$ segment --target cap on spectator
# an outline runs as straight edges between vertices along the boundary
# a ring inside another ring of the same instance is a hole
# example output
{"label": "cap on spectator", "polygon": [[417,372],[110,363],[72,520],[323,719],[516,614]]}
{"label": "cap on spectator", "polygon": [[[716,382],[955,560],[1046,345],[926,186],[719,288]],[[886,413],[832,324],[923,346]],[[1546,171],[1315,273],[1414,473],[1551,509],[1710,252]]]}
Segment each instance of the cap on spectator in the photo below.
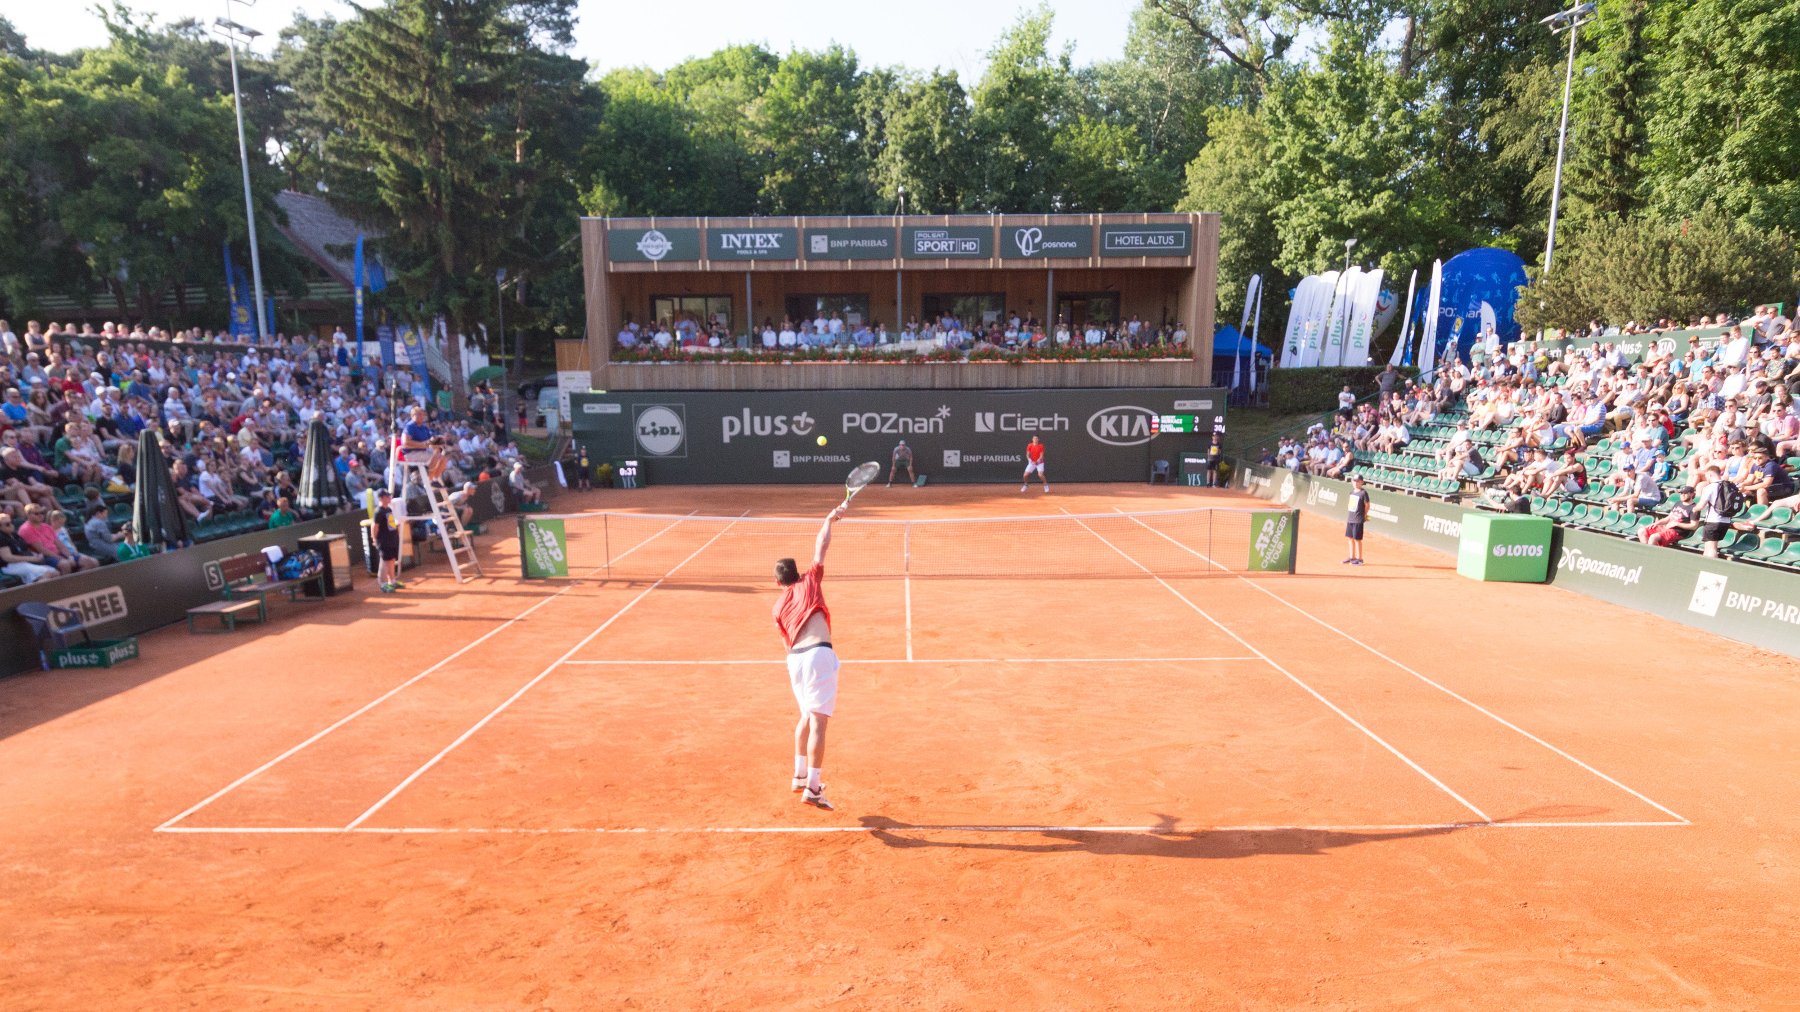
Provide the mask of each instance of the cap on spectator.
{"label": "cap on spectator", "polygon": [[1684,485],[1677,490],[1677,494],[1682,495],[1690,495],[1695,494],[1696,489],[1692,486]]}
{"label": "cap on spectator", "polygon": [[378,490],[377,495],[379,499],[386,500],[391,499],[392,495],[391,491],[388,488],[384,487]]}

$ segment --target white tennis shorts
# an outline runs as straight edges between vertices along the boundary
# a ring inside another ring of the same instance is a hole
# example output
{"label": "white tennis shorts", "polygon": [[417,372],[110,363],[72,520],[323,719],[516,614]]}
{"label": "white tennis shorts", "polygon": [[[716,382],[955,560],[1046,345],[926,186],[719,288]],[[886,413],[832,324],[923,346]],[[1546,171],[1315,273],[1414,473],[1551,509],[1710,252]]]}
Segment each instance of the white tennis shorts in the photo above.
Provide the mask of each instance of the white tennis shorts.
{"label": "white tennis shorts", "polygon": [[829,716],[833,714],[837,689],[839,662],[832,647],[821,645],[787,654],[787,662],[792,690],[802,713],[817,713]]}
{"label": "white tennis shorts", "polygon": [[1044,462],[1040,461],[1034,462],[1028,460],[1025,465],[1024,474],[1029,475],[1035,473],[1040,475],[1044,474]]}

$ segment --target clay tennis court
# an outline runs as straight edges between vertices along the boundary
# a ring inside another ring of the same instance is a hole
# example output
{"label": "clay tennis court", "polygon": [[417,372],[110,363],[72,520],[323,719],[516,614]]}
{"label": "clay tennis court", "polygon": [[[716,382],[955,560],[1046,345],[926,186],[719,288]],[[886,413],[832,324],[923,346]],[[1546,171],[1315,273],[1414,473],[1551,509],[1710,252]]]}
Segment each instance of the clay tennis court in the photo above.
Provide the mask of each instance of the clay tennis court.
{"label": "clay tennis court", "polygon": [[[1767,1007],[1800,1003],[1800,662],[1547,587],[1475,583],[1455,576],[1452,558],[1371,536],[1366,567],[1347,568],[1334,524],[1302,518],[1298,575],[1243,576],[1244,542],[1180,519],[1105,519],[1108,514],[1259,506],[1247,497],[1189,489],[1058,485],[1051,496],[1004,487],[870,488],[840,527],[825,581],[844,673],[824,771],[836,812],[806,808],[788,791],[794,710],[770,613],[774,556],[809,556],[815,526],[836,495],[826,488],[664,488],[561,496],[556,507],[657,514],[595,528],[571,521],[570,581],[520,581],[515,539],[483,537],[486,578],[458,587],[439,562],[404,592],[274,607],[271,623],[227,636],[168,630],[143,638],[143,659],[112,670],[23,676],[0,685],[0,840],[6,856],[0,989],[9,1007],[561,1008]],[[1040,520],[938,527],[896,522],[1023,516]]]}

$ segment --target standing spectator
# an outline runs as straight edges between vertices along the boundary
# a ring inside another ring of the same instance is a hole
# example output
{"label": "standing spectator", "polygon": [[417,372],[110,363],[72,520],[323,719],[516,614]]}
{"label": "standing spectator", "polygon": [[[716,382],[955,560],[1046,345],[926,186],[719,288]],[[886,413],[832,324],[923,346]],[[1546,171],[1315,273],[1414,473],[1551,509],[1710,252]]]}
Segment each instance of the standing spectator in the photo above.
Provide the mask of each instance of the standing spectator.
{"label": "standing spectator", "polygon": [[1727,509],[1732,498],[1741,498],[1741,492],[1730,480],[1725,478],[1717,464],[1706,468],[1704,472],[1706,484],[1698,499],[1702,522],[1701,530],[1703,555],[1716,559],[1723,537],[1732,528],[1735,511]]}
{"label": "standing spectator", "polygon": [[1350,385],[1346,384],[1337,396],[1338,409],[1339,413],[1349,412],[1354,408],[1356,397]]}
{"label": "standing spectator", "polygon": [[1352,478],[1353,490],[1349,499],[1345,533],[1350,553],[1349,557],[1344,560],[1344,564],[1359,566],[1364,565],[1363,552],[1364,528],[1369,511],[1370,498],[1365,488],[1365,483],[1362,475],[1357,475]]}
{"label": "standing spectator", "polygon": [[392,495],[388,489],[382,488],[377,493],[378,505],[373,518],[374,535],[379,561],[379,588],[384,593],[391,593],[405,586],[398,581],[398,570],[400,554],[400,523],[392,507]]}

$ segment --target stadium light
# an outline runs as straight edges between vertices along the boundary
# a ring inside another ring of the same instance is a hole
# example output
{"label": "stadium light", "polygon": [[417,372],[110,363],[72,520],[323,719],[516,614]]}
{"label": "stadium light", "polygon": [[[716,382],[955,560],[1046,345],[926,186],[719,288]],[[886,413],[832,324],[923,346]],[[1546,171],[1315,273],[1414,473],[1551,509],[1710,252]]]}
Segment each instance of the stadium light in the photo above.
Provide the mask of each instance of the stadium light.
{"label": "stadium light", "polygon": [[[238,40],[242,37],[246,44],[263,33],[224,16],[214,20],[215,30],[228,40],[235,113],[253,279],[255,313],[259,344],[267,340],[268,330],[260,266],[260,260],[247,154],[238,67],[236,56]],[[255,0],[226,0],[226,14],[232,13],[232,2],[248,6],[254,5]]]}
{"label": "stadium light", "polygon": [[1539,23],[1549,26],[1554,35],[1567,30],[1569,41],[1557,155],[1554,177],[1544,265],[1545,276],[1551,271],[1560,198],[1561,178],[1564,164],[1572,83],[1572,75],[1579,27],[1592,19],[1596,9],[1596,3],[1587,2],[1548,16]]}
{"label": "stadium light", "polygon": [[1352,249],[1356,246],[1358,240],[1354,238],[1350,238],[1345,241],[1346,258],[1345,259],[1345,273],[1349,270]]}

